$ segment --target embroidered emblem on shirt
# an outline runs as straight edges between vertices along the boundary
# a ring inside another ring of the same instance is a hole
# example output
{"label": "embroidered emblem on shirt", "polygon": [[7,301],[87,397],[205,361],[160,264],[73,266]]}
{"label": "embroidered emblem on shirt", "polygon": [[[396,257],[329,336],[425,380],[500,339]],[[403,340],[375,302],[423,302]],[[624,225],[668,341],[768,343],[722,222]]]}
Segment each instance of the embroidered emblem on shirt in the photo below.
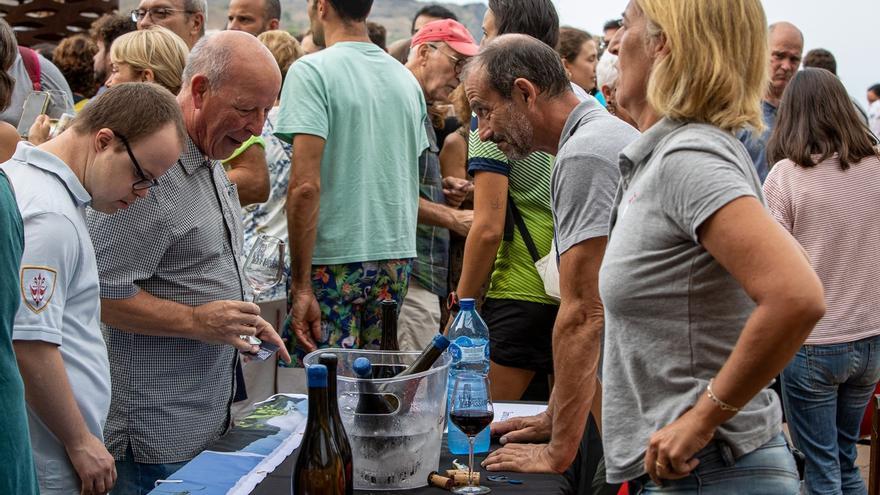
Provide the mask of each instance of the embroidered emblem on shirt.
{"label": "embroidered emblem on shirt", "polygon": [[46,308],[54,295],[57,273],[54,269],[47,267],[26,265],[22,267],[20,276],[21,282],[21,292],[25,306],[37,315]]}

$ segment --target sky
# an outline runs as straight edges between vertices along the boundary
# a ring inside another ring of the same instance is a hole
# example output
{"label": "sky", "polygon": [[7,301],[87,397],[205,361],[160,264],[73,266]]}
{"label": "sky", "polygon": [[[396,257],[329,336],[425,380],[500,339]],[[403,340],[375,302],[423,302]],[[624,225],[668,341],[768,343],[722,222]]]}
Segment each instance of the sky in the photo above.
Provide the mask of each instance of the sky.
{"label": "sky", "polygon": [[[831,3],[826,0],[762,0],[769,23],[785,20],[794,23],[805,33],[805,54],[811,48],[825,48],[835,55],[838,65],[838,74],[849,92],[861,105],[866,106],[866,93],[869,86],[880,82],[880,29],[878,23],[878,0],[841,0]],[[605,21],[620,16],[629,0],[553,0],[558,10],[562,24],[581,28],[599,35]],[[466,0],[452,0],[458,3],[471,3]]]}

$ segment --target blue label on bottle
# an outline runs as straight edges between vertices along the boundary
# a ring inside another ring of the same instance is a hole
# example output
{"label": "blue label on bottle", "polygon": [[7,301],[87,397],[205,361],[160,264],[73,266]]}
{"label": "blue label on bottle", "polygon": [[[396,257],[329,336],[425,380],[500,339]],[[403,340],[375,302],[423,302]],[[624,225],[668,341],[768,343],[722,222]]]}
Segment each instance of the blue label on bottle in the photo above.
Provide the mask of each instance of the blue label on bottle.
{"label": "blue label on bottle", "polygon": [[455,342],[449,345],[448,349],[452,358],[452,362],[453,364],[457,363],[461,361],[462,355],[461,349]]}

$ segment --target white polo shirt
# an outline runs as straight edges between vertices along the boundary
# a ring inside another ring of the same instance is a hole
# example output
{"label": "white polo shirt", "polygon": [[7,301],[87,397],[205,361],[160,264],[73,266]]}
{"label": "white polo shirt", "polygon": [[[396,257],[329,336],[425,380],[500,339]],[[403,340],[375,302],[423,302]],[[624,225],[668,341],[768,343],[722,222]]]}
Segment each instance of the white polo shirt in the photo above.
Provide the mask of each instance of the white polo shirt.
{"label": "white polo shirt", "polygon": [[[63,359],[69,382],[80,411],[90,431],[99,439],[103,439],[102,429],[109,411],[111,394],[109,365],[106,347],[100,328],[100,308],[99,281],[94,249],[85,222],[85,208],[92,199],[69,167],[57,157],[23,142],[19,144],[12,159],[0,166],[7,174],[15,190],[18,206],[24,223],[25,245],[20,274],[21,303],[14,322],[13,340],[43,341],[57,345]],[[41,493],[79,493],[78,479],[69,461],[64,447],[32,410],[28,408],[30,432]]]}

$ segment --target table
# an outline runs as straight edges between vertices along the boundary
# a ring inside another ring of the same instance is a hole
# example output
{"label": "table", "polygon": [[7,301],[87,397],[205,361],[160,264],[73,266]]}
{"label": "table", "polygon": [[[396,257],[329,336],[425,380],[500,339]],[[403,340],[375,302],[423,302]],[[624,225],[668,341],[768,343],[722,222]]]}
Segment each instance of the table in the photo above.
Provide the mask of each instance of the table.
{"label": "table", "polygon": [[[571,482],[564,476],[558,475],[488,472],[478,466],[487,454],[475,455],[475,470],[481,471],[481,484],[492,489],[492,494],[498,495],[517,494],[536,494],[565,495],[574,493],[571,487]],[[293,470],[298,453],[298,449],[261,482],[251,495],[285,495],[290,493]],[[355,491],[359,495],[387,495],[391,494],[434,495],[451,492],[435,487],[428,486],[419,489],[395,491]],[[441,471],[453,467],[451,461],[456,458],[463,463],[467,464],[467,455],[459,456],[450,454],[446,446],[446,440],[444,435],[440,464]],[[485,476],[504,474],[510,478],[524,481],[520,486],[507,483],[487,481]],[[497,444],[493,444],[490,449],[495,450],[501,446]]]}

